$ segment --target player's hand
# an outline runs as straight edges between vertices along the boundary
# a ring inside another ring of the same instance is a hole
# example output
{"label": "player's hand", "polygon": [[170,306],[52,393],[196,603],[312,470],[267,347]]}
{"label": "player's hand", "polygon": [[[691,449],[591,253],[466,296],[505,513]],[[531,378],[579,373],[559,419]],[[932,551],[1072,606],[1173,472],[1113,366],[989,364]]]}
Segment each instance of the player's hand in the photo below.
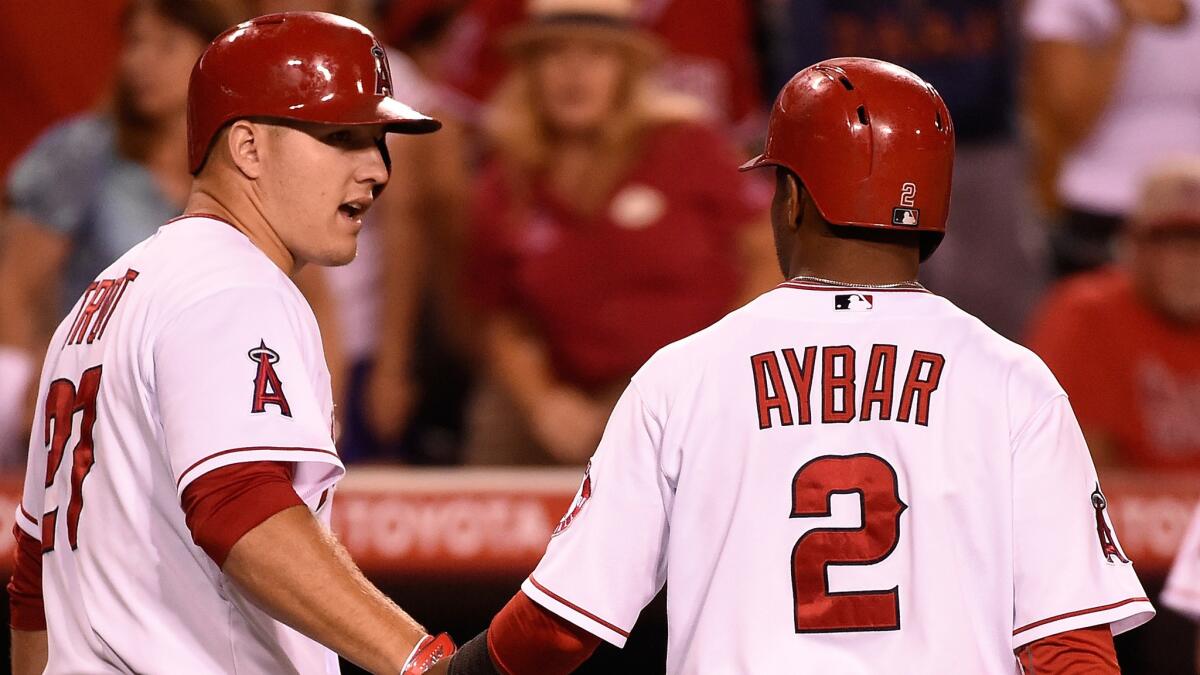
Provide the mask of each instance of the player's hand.
{"label": "player's hand", "polygon": [[531,426],[534,436],[556,460],[566,464],[581,464],[593,453],[605,426],[608,409],[578,390],[568,387],[559,387],[551,390],[541,397],[531,412]]}
{"label": "player's hand", "polygon": [[366,421],[377,438],[387,441],[397,440],[406,428],[418,399],[418,387],[405,369],[396,369],[373,366],[367,376],[363,402]]}
{"label": "player's hand", "polygon": [[1164,26],[1176,26],[1182,24],[1188,17],[1188,7],[1185,0],[1117,0],[1120,6],[1131,22],[1138,23],[1146,23]]}

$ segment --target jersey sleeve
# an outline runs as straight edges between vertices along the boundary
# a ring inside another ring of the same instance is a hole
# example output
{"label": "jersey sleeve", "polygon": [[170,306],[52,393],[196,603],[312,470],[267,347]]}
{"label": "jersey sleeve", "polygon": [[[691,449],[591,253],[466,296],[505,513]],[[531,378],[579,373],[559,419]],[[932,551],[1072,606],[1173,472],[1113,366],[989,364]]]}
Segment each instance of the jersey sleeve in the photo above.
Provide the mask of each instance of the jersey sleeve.
{"label": "jersey sleeve", "polygon": [[1040,407],[1017,433],[1013,445],[1013,482],[1014,650],[1046,636],[1107,623],[1115,636],[1148,621],[1155,614],[1131,564],[1123,552],[1108,514],[1106,501],[1081,432],[1065,395],[1057,394]]}
{"label": "jersey sleeve", "polygon": [[660,468],[659,447],[663,430],[634,385],[630,385],[617,403],[598,448],[587,469],[579,493],[553,535],[543,559],[521,587],[527,596],[544,608],[616,646],[622,648],[643,607],[657,594],[666,579],[665,554],[673,489]]}
{"label": "jersey sleeve", "polygon": [[1200,621],[1200,505],[1198,505],[1168,577],[1160,601],[1165,605],[1189,617],[1195,621]]}
{"label": "jersey sleeve", "polygon": [[153,346],[154,384],[167,459],[173,471],[179,495],[196,478],[217,468],[243,462],[271,461],[295,463],[294,484],[297,493],[306,503],[315,500],[341,477],[345,470],[334,449],[329,414],[323,408],[314,384],[317,370],[325,368],[316,332],[288,310],[284,297],[270,288],[236,288],[219,292],[187,308],[167,324]]}
{"label": "jersey sleeve", "polygon": [[[16,527],[34,539],[41,541],[41,522],[44,512],[45,487],[48,461],[48,450],[43,433],[45,422],[43,405],[36,405],[31,432],[28,437],[28,450],[21,499],[15,510],[14,518]],[[36,401],[45,402],[47,394],[47,373],[44,365]]]}

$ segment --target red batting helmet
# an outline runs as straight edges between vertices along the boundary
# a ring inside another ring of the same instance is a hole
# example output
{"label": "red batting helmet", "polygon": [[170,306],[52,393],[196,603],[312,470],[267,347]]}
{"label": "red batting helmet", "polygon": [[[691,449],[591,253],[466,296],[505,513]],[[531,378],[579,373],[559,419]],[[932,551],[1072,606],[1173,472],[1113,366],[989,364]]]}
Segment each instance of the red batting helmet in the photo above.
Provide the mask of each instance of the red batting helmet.
{"label": "red batting helmet", "polygon": [[212,40],[192,70],[188,98],[188,139],[190,171],[196,174],[203,165],[215,135],[226,124],[239,118],[260,117],[343,125],[387,124],[387,131],[414,134],[436,131],[442,123],[419,113],[392,97],[392,81],[385,51],[373,35],[360,24],[336,15],[316,12],[288,12],[259,17],[233,27]]}
{"label": "red batting helmet", "polygon": [[916,231],[922,234],[922,258],[932,253],[944,235],[949,208],[955,137],[951,117],[943,100],[932,86],[909,71],[887,62],[864,58],[839,58],[823,61],[798,73],[787,83],[776,100],[770,118],[765,152],[742,166],[742,170],[765,166],[782,166],[798,176],[824,219],[833,225],[880,229]]}

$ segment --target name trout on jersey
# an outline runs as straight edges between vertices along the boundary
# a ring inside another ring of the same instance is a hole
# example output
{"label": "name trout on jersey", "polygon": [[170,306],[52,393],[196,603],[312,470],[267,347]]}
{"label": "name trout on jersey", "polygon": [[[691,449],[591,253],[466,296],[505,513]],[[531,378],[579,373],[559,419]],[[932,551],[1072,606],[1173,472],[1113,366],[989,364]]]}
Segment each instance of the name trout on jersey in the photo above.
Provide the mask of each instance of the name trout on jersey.
{"label": "name trout on jersey", "polygon": [[[871,347],[863,381],[856,381],[856,362],[861,356],[854,347],[846,345],[778,349],[751,356],[759,428],[765,430],[777,426],[808,425],[813,423],[814,411],[819,408],[819,423],[848,423],[852,421],[890,420],[928,426],[932,395],[938,389],[946,358],[938,353],[916,350],[906,355],[905,368],[899,368],[899,350],[896,345],[876,344]],[[814,382],[819,383],[818,402],[812,401]],[[906,373],[897,387],[897,371]],[[789,387],[783,377],[786,370]]]}

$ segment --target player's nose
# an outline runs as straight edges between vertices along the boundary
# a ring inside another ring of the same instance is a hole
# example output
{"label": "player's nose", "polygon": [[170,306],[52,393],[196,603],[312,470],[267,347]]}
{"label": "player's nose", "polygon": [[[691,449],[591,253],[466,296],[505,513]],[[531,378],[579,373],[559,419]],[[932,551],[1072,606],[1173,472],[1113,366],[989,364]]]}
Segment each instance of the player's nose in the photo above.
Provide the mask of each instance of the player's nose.
{"label": "player's nose", "polygon": [[359,162],[356,173],[356,180],[361,183],[370,183],[376,190],[381,189],[388,181],[390,173],[390,163],[386,146],[381,143],[377,146],[362,150],[359,154]]}

